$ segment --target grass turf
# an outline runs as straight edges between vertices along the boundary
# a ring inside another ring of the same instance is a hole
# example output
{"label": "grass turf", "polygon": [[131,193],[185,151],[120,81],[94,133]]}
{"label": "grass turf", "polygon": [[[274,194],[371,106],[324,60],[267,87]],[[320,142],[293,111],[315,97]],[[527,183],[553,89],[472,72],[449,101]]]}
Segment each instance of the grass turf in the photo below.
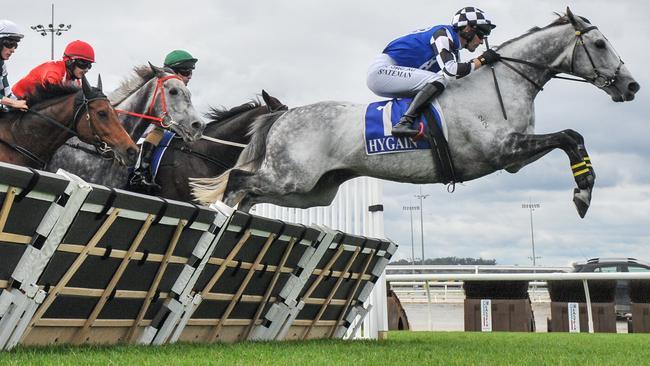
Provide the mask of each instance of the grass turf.
{"label": "grass turf", "polygon": [[178,344],[155,347],[122,345],[116,346],[80,346],[19,347],[9,352],[0,352],[0,364],[17,365],[145,365],[197,365],[210,364],[233,365],[412,365],[430,364],[451,365],[570,365],[641,365],[650,363],[650,334],[592,334],[536,333],[390,332],[387,341],[343,341],[319,340],[300,342],[278,342],[223,344]]}

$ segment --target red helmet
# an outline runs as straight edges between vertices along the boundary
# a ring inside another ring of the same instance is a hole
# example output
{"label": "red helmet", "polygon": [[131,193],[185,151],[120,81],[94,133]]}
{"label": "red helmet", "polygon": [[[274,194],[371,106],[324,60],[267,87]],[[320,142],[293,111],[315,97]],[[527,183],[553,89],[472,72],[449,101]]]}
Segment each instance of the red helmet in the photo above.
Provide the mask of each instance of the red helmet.
{"label": "red helmet", "polygon": [[83,41],[79,40],[74,41],[69,43],[64,50],[63,59],[64,60],[84,59],[90,62],[95,62],[95,58],[94,51],[91,45]]}

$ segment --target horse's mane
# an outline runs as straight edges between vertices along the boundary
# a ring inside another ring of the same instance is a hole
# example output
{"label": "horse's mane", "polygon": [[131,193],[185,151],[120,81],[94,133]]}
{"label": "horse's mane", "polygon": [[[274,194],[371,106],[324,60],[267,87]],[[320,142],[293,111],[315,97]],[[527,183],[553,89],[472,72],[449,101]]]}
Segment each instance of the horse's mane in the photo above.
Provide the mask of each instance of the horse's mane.
{"label": "horse's mane", "polygon": [[[509,40],[501,44],[498,48],[501,48],[513,42],[542,30],[557,26],[569,24],[570,20],[568,16],[557,13],[554,14],[558,17],[551,23],[546,26],[542,27],[538,27],[536,26],[531,28],[525,33],[519,36]],[[591,24],[588,19],[584,18],[585,17],[577,16],[581,19],[587,23]]]}
{"label": "horse's mane", "polygon": [[30,106],[33,106],[43,102],[61,97],[66,96],[77,93],[80,89],[77,85],[71,84],[46,84],[44,85],[37,85],[32,93],[25,96],[25,98],[28,102]]}
{"label": "horse's mane", "polygon": [[149,65],[141,65],[133,67],[134,75],[122,81],[119,87],[111,93],[110,99],[113,101],[113,105],[116,105],[120,103],[135,91],[140,88],[155,76],[155,73]]}
{"label": "horse's mane", "polygon": [[224,108],[210,107],[210,111],[203,115],[208,119],[210,124],[222,122],[233,116],[243,113],[261,106],[261,102],[258,100],[251,100],[251,101],[235,107],[228,109]]}

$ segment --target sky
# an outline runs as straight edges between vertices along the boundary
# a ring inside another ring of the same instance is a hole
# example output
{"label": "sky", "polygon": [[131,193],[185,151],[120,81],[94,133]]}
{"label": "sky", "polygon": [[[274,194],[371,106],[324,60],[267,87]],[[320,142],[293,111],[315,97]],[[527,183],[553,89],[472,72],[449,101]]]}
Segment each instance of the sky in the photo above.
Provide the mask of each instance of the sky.
{"label": "sky", "polygon": [[[633,102],[615,103],[603,92],[590,85],[556,80],[549,83],[536,99],[536,133],[548,133],[571,128],[583,134],[598,177],[589,211],[584,219],[579,218],[571,200],[574,184],[564,152],[555,151],[513,175],[503,171],[458,185],[452,195],[440,184],[418,186],[388,182],[384,184],[385,235],[401,245],[395,258],[411,259],[410,219],[403,206],[417,204],[414,194],[429,194],[423,202],[424,243],[426,258],[454,256],[496,259],[498,264],[531,264],[531,213],[521,205],[530,201],[541,205],[532,212],[537,265],[556,266],[595,257],[634,257],[650,261],[650,134],[648,126],[650,75],[648,68],[650,27],[647,21],[650,5],[649,1],[624,1],[583,0],[567,2],[538,0],[457,2],[362,0],[299,1],[291,0],[250,0],[245,2],[195,0],[186,2],[159,0],[154,2],[113,0],[100,2],[55,1],[55,23],[72,24],[72,29],[55,39],[55,57],[60,57],[65,44],[78,38],[94,45],[97,62],[88,75],[91,81],[101,74],[105,91],[115,89],[121,80],[130,75],[132,67],[148,62],[159,66],[170,49],[186,49],[199,59],[190,87],[196,108],[203,113],[211,106],[233,107],[254,98],[264,89],[292,108],[325,100],[336,100],[365,103],[381,100],[365,87],[366,68],[389,41],[413,30],[448,22],[461,6],[476,6],[486,11],[497,26],[489,40],[493,46],[526,32],[530,27],[547,25],[569,6],[575,14],[586,17],[606,35],[642,88]],[[4,4],[0,18],[12,19],[24,29],[26,36],[8,63],[10,82],[15,82],[33,67],[50,58],[50,39],[30,30],[29,26],[50,23],[51,2],[24,0]],[[414,216],[416,254],[420,252],[419,215]],[[464,60],[472,56],[463,51]]]}

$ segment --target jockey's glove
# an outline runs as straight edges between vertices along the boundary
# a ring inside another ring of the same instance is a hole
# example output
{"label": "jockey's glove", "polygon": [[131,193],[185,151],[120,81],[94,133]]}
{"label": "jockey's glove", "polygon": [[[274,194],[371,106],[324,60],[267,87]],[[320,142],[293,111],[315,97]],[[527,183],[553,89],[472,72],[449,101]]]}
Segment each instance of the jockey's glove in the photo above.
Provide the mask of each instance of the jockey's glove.
{"label": "jockey's glove", "polygon": [[487,49],[478,59],[482,65],[490,65],[500,60],[502,58],[501,57],[497,52],[492,49]]}

